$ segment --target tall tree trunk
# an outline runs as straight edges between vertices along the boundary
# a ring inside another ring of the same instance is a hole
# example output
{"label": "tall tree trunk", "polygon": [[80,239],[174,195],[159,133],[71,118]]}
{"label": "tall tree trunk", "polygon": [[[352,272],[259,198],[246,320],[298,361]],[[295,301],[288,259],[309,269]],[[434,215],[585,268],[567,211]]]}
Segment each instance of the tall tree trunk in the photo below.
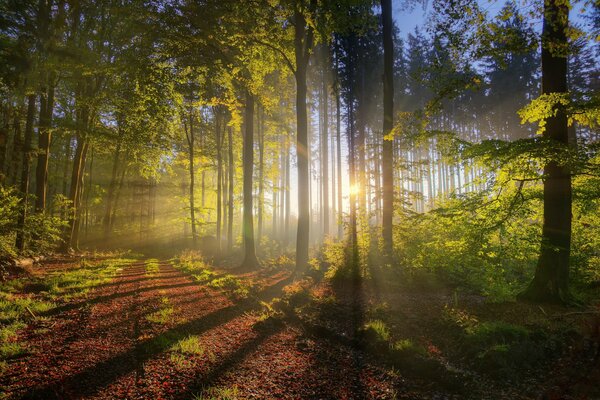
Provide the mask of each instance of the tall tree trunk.
{"label": "tall tree trunk", "polygon": [[221,230],[222,208],[222,198],[221,193],[222,185],[222,147],[223,137],[221,131],[221,120],[220,116],[218,112],[214,113],[216,119],[215,124],[217,155],[217,210],[216,232],[217,246],[217,253],[220,254],[221,248]]}
{"label": "tall tree trunk", "polygon": [[[338,238],[340,241],[343,237],[343,193],[342,189],[343,185],[342,176],[341,130],[341,102],[339,88],[339,86],[336,91],[336,134],[337,156],[337,197],[339,217],[337,221],[338,229]],[[337,55],[336,57],[336,65],[339,64]]]}
{"label": "tall tree trunk", "polygon": [[348,129],[347,133],[349,153],[348,155],[349,179],[350,190],[349,197],[349,223],[350,229],[349,244],[351,252],[351,265],[355,274],[358,276],[358,263],[359,259],[358,254],[357,217],[357,195],[358,189],[357,185],[356,162],[356,153],[354,127],[354,114],[352,102],[351,100],[348,109]]}
{"label": "tall tree trunk", "polygon": [[78,134],[77,141],[77,145],[73,165],[71,178],[70,195],[71,205],[72,209],[69,213],[69,217],[66,236],[64,241],[62,250],[67,251],[75,245],[78,239],[78,227],[80,211],[80,198],[82,192],[83,174],[88,146],[88,142],[83,135]]}
{"label": "tall tree trunk", "polygon": [[290,153],[290,146],[289,141],[286,141],[285,182],[284,188],[285,194],[285,205],[284,228],[284,243],[283,247],[286,248],[288,247],[290,235],[290,219],[291,209],[290,186],[291,182],[290,161],[291,156]]}
{"label": "tall tree trunk", "polygon": [[[124,183],[124,178],[126,174],[127,168],[127,163],[122,168],[121,175],[119,180],[119,184],[116,191],[115,196],[114,203],[112,207],[112,213],[110,219],[110,226],[108,230],[113,231],[114,226],[116,219],[116,214],[118,210],[119,201],[121,196]],[[127,160],[129,155],[129,151],[125,151],[124,160]]]}
{"label": "tall tree trunk", "polygon": [[264,114],[260,105],[257,107],[258,115],[258,136],[259,164],[259,172],[258,205],[258,225],[257,240],[260,246],[260,244],[263,232],[264,192]]}
{"label": "tall tree trunk", "polygon": [[[525,291],[520,294],[520,298],[535,301],[563,302],[569,300],[569,260],[570,256],[572,215],[571,211],[572,197],[571,176],[568,166],[560,164],[560,160],[552,160],[544,167],[544,217],[540,255],[533,280]],[[567,56],[568,42],[567,38],[569,3],[556,0],[546,0],[544,4],[544,17],[542,37],[542,94],[567,93]],[[557,105],[554,116],[547,118],[544,136],[559,148],[569,147],[569,135],[566,110],[563,105]]]}
{"label": "tall tree trunk", "polygon": [[309,255],[310,203],[309,194],[310,188],[309,165],[307,101],[307,67],[312,46],[313,34],[312,28],[307,26],[307,22],[302,10],[296,5],[294,15],[295,25],[295,36],[294,40],[295,50],[296,69],[295,74],[296,86],[297,141],[296,146],[298,170],[298,220],[296,244],[296,271],[301,272],[307,268]]}
{"label": "tall tree trunk", "polygon": [[393,27],[392,16],[392,0],[381,0],[383,28],[384,66],[383,84],[384,92],[383,141],[382,158],[383,199],[382,222],[382,234],[384,245],[384,253],[387,257],[391,257],[393,246],[393,210],[394,196],[393,173],[393,139],[386,136],[389,136],[393,127],[394,98],[393,77],[393,66],[394,62],[393,45],[393,36],[392,31]]}
{"label": "tall tree trunk", "polygon": [[88,186],[85,192],[85,238],[87,239],[89,227],[90,211],[90,196],[92,191],[93,183],[93,176],[94,154],[94,149],[92,146],[91,151],[91,155],[88,170]]}
{"label": "tall tree trunk", "polygon": [[254,96],[250,93],[246,91],[246,99],[244,121],[245,132],[243,140],[243,224],[242,228],[244,245],[244,259],[242,263],[242,268],[247,269],[255,268],[258,264],[255,246],[253,216],[253,180],[254,158]]}
{"label": "tall tree trunk", "polygon": [[25,247],[25,224],[28,213],[29,182],[32,156],[32,147],[33,129],[35,113],[35,95],[28,95],[28,101],[27,114],[26,119],[25,134],[23,146],[23,153],[21,175],[20,188],[23,198],[23,202],[18,222],[18,228],[16,239],[16,248],[22,252]]}
{"label": "tall tree trunk", "polygon": [[328,76],[327,72],[328,60],[328,47],[324,44],[322,47],[322,57],[323,69],[321,95],[322,111],[323,115],[321,121],[322,125],[321,150],[321,166],[323,210],[323,234],[328,237],[329,233],[329,178],[328,169],[329,165],[328,154],[328,88]]}
{"label": "tall tree trunk", "polygon": [[44,212],[46,208],[48,181],[48,168],[50,151],[51,137],[51,127],[54,102],[54,89],[53,82],[50,80],[47,90],[40,97],[39,130],[38,155],[38,159],[36,171],[36,209],[40,212]]}
{"label": "tall tree trunk", "polygon": [[228,129],[228,202],[227,200],[228,208],[228,215],[227,238],[227,248],[228,252],[231,252],[233,245],[233,219],[234,203],[233,205],[234,197],[234,175],[235,171],[234,169],[233,146],[233,138],[232,129],[230,126]]}
{"label": "tall tree trunk", "polygon": [[118,132],[118,139],[114,155],[110,183],[107,191],[105,212],[103,220],[104,238],[107,239],[110,234],[111,221],[110,221],[112,214],[113,200],[117,182],[117,176],[119,164],[120,150],[121,150],[122,142],[123,131],[119,123]]}
{"label": "tall tree trunk", "polygon": [[186,137],[188,145],[189,176],[190,180],[189,191],[189,201],[192,237],[192,241],[195,247],[197,243],[197,232],[195,212],[195,201],[194,197],[195,187],[195,168],[194,164],[195,150],[195,134],[193,128],[193,109],[190,107],[188,119],[189,123],[189,127],[187,128]]}

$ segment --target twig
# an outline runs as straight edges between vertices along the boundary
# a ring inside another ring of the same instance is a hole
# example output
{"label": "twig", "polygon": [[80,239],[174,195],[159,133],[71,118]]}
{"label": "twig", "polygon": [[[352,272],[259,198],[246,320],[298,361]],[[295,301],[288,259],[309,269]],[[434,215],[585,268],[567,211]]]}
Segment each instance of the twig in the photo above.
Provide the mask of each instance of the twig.
{"label": "twig", "polygon": [[37,317],[33,312],[27,305],[26,307],[25,307],[28,312],[32,317],[32,318],[37,319]]}

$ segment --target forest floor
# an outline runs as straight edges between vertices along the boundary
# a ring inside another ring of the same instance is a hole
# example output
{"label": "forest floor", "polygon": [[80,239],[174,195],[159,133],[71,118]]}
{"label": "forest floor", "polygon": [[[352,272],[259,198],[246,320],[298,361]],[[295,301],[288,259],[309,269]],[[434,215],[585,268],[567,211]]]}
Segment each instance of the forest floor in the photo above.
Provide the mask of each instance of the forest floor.
{"label": "forest floor", "polygon": [[[599,399],[600,365],[597,336],[593,332],[594,314],[555,306],[537,306],[515,303],[492,305],[479,296],[460,292],[426,279],[384,288],[377,278],[366,284],[350,280],[339,282],[312,279],[292,280],[292,269],[274,266],[251,272],[213,269],[194,275],[170,260],[105,260],[55,259],[39,264],[28,278],[4,287],[3,302],[17,304],[11,308],[5,304],[1,322],[7,327],[8,310],[22,309],[22,324],[15,325],[14,334],[2,333],[3,346],[12,344],[21,351],[6,352],[0,368],[0,398],[17,399],[457,399]],[[85,285],[74,285],[70,273],[82,266],[104,278]],[[39,284],[49,280],[55,282],[53,288]]]}

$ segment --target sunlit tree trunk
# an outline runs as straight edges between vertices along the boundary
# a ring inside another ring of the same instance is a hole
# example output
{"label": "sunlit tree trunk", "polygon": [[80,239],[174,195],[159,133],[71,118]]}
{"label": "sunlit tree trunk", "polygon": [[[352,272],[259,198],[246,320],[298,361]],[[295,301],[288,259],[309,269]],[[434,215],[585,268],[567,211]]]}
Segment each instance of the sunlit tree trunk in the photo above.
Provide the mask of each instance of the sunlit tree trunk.
{"label": "sunlit tree trunk", "polygon": [[258,114],[257,118],[258,138],[259,162],[258,169],[259,167],[258,207],[258,225],[257,240],[260,246],[260,244],[263,232],[264,204],[264,114],[260,105],[257,108]]}
{"label": "sunlit tree trunk", "polygon": [[328,115],[328,64],[328,47],[324,44],[322,47],[322,60],[323,68],[322,72],[321,103],[322,117],[321,122],[322,126],[321,147],[321,166],[322,188],[322,195],[323,203],[322,205],[323,213],[322,217],[323,221],[323,234],[328,237],[329,233],[329,174],[328,169],[329,165],[328,156],[329,152],[328,145],[328,125],[329,120]]}
{"label": "sunlit tree trunk", "polygon": [[216,251],[220,255],[221,245],[221,231],[222,209],[222,198],[221,194],[222,184],[222,177],[223,173],[222,168],[222,148],[223,136],[221,132],[221,119],[219,113],[215,110],[215,134],[216,146],[217,168],[217,195],[216,193],[217,200],[216,233],[217,247]]}
{"label": "sunlit tree trunk", "polygon": [[245,131],[243,141],[243,224],[242,229],[244,244],[244,259],[241,267],[247,269],[254,268],[259,264],[256,255],[254,232],[253,211],[253,180],[254,158],[254,96],[250,93],[246,91],[246,99],[244,119],[244,123]]}
{"label": "sunlit tree trunk", "polygon": [[[571,209],[572,201],[571,175],[568,166],[560,164],[559,160],[553,160],[544,166],[544,219],[542,231],[542,244],[534,278],[526,290],[519,296],[524,300],[563,302],[569,300],[569,262],[570,254],[572,213]],[[558,0],[546,0],[544,4],[544,17],[542,37],[542,94],[567,93],[567,61],[568,41],[567,37],[569,4]],[[559,148],[569,147],[569,136],[566,109],[562,106],[557,104],[554,116],[547,118],[544,136]]]}
{"label": "sunlit tree trunk", "polygon": [[227,200],[228,208],[228,215],[227,238],[227,248],[228,252],[231,252],[233,245],[233,219],[234,203],[233,205],[234,197],[234,176],[235,172],[234,168],[233,147],[233,137],[232,130],[233,128],[229,127],[228,130],[228,202]]}
{"label": "sunlit tree trunk", "polygon": [[197,242],[197,232],[195,210],[195,201],[194,197],[195,193],[195,167],[194,163],[195,153],[195,134],[193,128],[193,111],[190,106],[189,115],[189,125],[186,131],[186,137],[188,145],[189,176],[190,180],[189,189],[189,196],[190,220],[192,235],[192,240],[195,246]]}
{"label": "sunlit tree trunk", "polygon": [[[308,25],[302,8],[304,1],[297,0],[294,9],[294,41],[296,68],[295,72],[296,86],[297,145],[298,185],[298,220],[296,244],[296,271],[304,271],[308,265],[309,248],[310,202],[309,194],[310,188],[308,145],[307,92],[307,68],[313,43],[313,29]],[[314,8],[317,3],[313,0],[309,0],[310,7]]]}
{"label": "sunlit tree trunk", "polygon": [[123,130],[120,123],[117,128],[118,130],[118,137],[114,155],[111,176],[111,178],[107,192],[105,210],[103,221],[104,237],[106,240],[110,234],[111,221],[110,220],[112,215],[113,201],[115,190],[116,188],[120,154],[122,144]]}
{"label": "sunlit tree trunk", "polygon": [[289,243],[290,233],[290,217],[291,209],[290,186],[291,182],[290,163],[290,146],[289,141],[286,141],[285,181],[285,209],[284,232],[284,248],[288,248],[287,247]]}

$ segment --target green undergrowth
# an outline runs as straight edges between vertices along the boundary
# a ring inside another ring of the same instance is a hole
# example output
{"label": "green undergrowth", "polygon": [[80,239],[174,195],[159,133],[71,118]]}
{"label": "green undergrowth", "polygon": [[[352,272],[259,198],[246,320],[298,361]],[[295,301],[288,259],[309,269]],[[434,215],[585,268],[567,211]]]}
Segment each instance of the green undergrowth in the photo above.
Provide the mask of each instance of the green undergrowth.
{"label": "green undergrowth", "polygon": [[190,335],[176,342],[170,349],[170,353],[169,357],[171,361],[177,368],[182,369],[188,368],[193,366],[193,357],[207,357],[209,360],[214,361],[215,357],[213,353],[205,348],[205,347],[201,342],[199,336],[195,335]]}
{"label": "green undergrowth", "polygon": [[238,400],[242,398],[237,387],[238,386],[228,387],[219,387],[213,386],[205,389],[199,394],[193,396],[194,400]]}
{"label": "green undergrowth", "polygon": [[188,252],[180,255],[172,260],[174,267],[189,275],[198,283],[217,290],[222,290],[226,296],[234,300],[244,300],[250,298],[254,293],[256,289],[254,286],[232,274],[219,274],[213,271],[208,263],[207,263],[196,253]]}
{"label": "green undergrowth", "polygon": [[545,360],[560,354],[565,341],[562,332],[552,332],[538,328],[530,328],[501,321],[481,321],[476,317],[461,309],[446,307],[444,311],[444,323],[458,335],[462,355],[467,358],[475,369],[491,375],[510,376],[517,374],[521,370],[534,367]]}
{"label": "green undergrowth", "polygon": [[145,272],[146,276],[151,277],[156,276],[160,270],[159,264],[159,260],[155,259],[147,259],[145,263]]}
{"label": "green undergrowth", "polygon": [[25,328],[28,322],[34,320],[42,320],[49,317],[44,316],[55,308],[58,302],[64,302],[78,298],[85,297],[91,289],[101,284],[110,282],[117,272],[132,260],[116,259],[111,259],[98,262],[82,261],[80,268],[54,272],[40,278],[31,278],[27,277],[11,280],[0,284],[0,367],[6,363],[4,361],[27,354],[29,350],[27,344],[19,340],[19,331]]}
{"label": "green undergrowth", "polygon": [[157,310],[147,315],[146,318],[149,322],[160,324],[166,324],[172,321],[173,319],[174,308],[172,306],[168,297],[161,297]]}

